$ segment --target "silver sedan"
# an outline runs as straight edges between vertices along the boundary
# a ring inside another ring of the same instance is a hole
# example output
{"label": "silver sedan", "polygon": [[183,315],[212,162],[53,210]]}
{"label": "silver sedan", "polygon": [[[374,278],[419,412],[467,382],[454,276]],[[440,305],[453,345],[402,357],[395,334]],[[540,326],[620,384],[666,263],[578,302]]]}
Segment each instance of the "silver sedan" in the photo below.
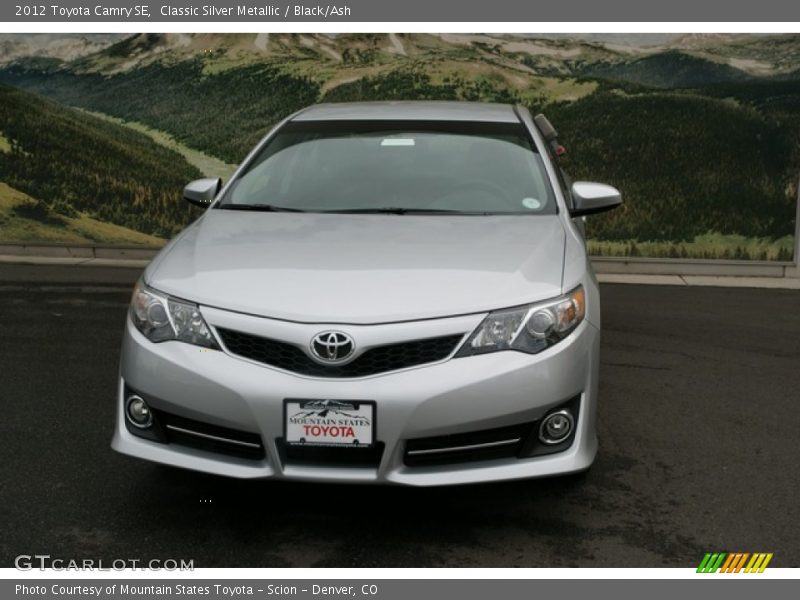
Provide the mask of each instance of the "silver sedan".
{"label": "silver sedan", "polygon": [[524,107],[434,101],[316,105],[296,113],[275,127],[244,161],[228,183],[206,178],[187,185],[184,198],[206,208],[203,215],[165,247],[148,267],[134,291],[123,341],[113,448],[125,454],[178,467],[240,478],[267,478],[338,482],[381,482],[429,486],[516,479],[579,472],[589,468],[595,457],[600,324],[599,290],[586,253],[582,216],[615,207],[622,201],[616,189],[600,184],[568,181],[557,165],[561,150],[555,130],[541,114],[533,119]]}

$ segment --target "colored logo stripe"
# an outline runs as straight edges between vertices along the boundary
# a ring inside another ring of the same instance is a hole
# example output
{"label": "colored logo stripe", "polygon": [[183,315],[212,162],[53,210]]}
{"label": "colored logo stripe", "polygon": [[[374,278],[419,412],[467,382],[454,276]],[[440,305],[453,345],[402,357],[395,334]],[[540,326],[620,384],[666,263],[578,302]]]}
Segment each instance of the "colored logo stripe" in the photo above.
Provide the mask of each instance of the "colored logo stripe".
{"label": "colored logo stripe", "polygon": [[763,573],[773,556],[773,553],[760,553],[758,554],[754,554],[750,561],[745,569],[745,573]]}
{"label": "colored logo stripe", "polygon": [[720,572],[725,573],[738,573],[743,567],[745,562],[750,555],[749,553],[736,553],[734,554],[729,554],[727,559],[723,565]]}
{"label": "colored logo stripe", "polygon": [[696,572],[701,573],[713,573],[718,571],[721,573],[738,573],[743,570],[746,573],[763,573],[773,556],[773,553],[706,553],[703,558]]}
{"label": "colored logo stripe", "polygon": [[700,565],[696,571],[700,573],[708,573],[715,572],[720,567],[726,556],[726,553],[707,553],[702,560]]}

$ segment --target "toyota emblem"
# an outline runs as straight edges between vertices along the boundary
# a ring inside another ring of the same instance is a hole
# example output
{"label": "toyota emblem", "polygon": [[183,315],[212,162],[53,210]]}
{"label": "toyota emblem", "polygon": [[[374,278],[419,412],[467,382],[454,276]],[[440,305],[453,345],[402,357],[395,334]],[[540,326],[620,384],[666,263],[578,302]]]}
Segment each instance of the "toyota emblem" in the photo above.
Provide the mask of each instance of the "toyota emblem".
{"label": "toyota emblem", "polygon": [[353,354],[355,347],[353,339],[348,335],[342,332],[336,331],[326,331],[318,334],[312,339],[310,347],[313,356],[322,362],[329,364],[333,364],[345,361]]}

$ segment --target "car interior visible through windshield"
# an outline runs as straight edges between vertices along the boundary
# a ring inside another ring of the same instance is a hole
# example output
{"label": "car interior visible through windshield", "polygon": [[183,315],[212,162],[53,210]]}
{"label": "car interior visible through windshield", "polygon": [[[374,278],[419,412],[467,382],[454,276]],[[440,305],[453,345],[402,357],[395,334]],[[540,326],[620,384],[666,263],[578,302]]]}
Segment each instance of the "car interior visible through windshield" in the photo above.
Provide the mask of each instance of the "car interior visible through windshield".
{"label": "car interior visible through windshield", "polygon": [[288,123],[272,138],[229,189],[219,208],[241,205],[270,205],[294,210],[359,212],[385,208],[426,211],[503,214],[551,214],[557,211],[541,158],[534,148],[523,125],[511,123],[312,122]]}

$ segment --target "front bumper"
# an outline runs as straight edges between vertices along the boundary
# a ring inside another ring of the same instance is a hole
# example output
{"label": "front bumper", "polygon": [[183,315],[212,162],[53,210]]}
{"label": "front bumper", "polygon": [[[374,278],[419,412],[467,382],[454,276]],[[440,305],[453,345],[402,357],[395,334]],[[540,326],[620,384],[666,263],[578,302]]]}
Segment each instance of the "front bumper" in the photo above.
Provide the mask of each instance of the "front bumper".
{"label": "front bumper", "polygon": [[[267,478],[330,482],[379,482],[425,486],[476,483],[563,474],[585,470],[593,462],[597,447],[595,424],[600,331],[586,320],[565,340],[536,356],[513,351],[446,360],[439,363],[357,379],[328,379],[299,376],[236,357],[222,351],[208,350],[180,342],[150,343],[128,320],[123,343],[117,404],[117,422],[111,447],[122,453],[172,466],[239,478]],[[377,440],[383,447],[374,465],[316,464],[293,460],[281,445],[284,425],[283,405],[286,398],[329,399],[359,399],[375,401],[377,410]],[[404,458],[408,440],[489,430],[539,421],[545,413],[574,398],[579,412],[574,436],[568,448],[552,454],[522,458],[510,457],[445,464],[408,466]],[[254,460],[174,443],[160,443],[133,435],[126,426],[123,406],[127,388],[142,394],[155,410],[218,427],[257,434],[263,442],[265,456]]]}

